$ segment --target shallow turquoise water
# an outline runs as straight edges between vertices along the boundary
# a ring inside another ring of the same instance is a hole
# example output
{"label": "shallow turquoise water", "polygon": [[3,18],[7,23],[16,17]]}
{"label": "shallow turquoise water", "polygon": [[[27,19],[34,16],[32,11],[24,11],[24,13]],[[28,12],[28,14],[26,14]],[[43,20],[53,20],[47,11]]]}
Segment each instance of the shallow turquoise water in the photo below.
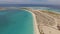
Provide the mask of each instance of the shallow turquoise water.
{"label": "shallow turquoise water", "polygon": [[24,10],[3,10],[1,11],[0,12],[0,34],[33,34],[34,30],[33,32],[33,19],[32,14]]}
{"label": "shallow turquoise water", "polygon": [[[30,7],[30,8],[42,10],[48,10],[52,12],[52,11],[55,12],[60,13],[60,9],[48,7]],[[29,7],[28,6],[28,8],[29,8]]]}

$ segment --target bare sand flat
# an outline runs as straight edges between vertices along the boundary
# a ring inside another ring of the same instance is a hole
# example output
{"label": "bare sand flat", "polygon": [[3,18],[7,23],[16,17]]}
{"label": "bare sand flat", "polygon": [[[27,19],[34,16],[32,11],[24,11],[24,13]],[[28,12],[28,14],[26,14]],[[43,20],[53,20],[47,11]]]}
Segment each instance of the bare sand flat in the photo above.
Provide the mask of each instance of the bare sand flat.
{"label": "bare sand flat", "polygon": [[60,14],[53,12],[51,12],[47,10],[35,10],[28,8],[30,9],[25,9],[31,11],[32,15],[33,13],[34,21],[34,28],[35,34],[60,34]]}
{"label": "bare sand flat", "polygon": [[[38,17],[35,18],[37,19],[37,22],[39,26],[39,28],[38,28],[40,31],[39,32],[40,32],[40,34],[60,34],[60,31],[59,30],[60,28],[59,27],[60,27],[60,19],[59,18],[60,18],[60,14],[58,14],[54,12],[48,12],[48,11],[44,11],[42,10],[40,11],[40,10],[33,10],[32,12],[35,13],[36,16]],[[41,25],[44,24],[43,26]],[[41,24],[41,23],[43,23]],[[53,25],[53,24],[55,24]],[[46,26],[46,28],[45,27]],[[59,26],[57,27],[57,26]],[[46,30],[46,29],[48,29]],[[41,32],[41,31],[43,31]],[[45,23],[45,24],[44,24]],[[54,33],[55,32],[55,33]]]}
{"label": "bare sand flat", "polygon": [[[36,22],[40,23],[39,28],[40,29],[40,34],[60,34],[60,31],[58,30],[60,26],[60,19],[57,18],[60,18],[59,16],[60,16],[60,14],[54,13],[54,12],[43,11],[43,10],[42,11],[35,11],[34,13],[39,16],[37,17],[38,19],[37,20],[40,20]],[[42,24],[45,24],[42,26]],[[39,19],[39,17],[41,18]],[[41,31],[43,32],[41,33]],[[58,29],[57,26],[58,26]],[[40,16],[39,15],[40,14]],[[41,23],[43,23],[41,24]],[[45,26],[47,26],[45,27]],[[54,33],[54,32],[56,32]],[[40,12],[40,13],[39,13]],[[57,17],[58,16],[58,17]],[[54,25],[53,24],[54,24]]]}

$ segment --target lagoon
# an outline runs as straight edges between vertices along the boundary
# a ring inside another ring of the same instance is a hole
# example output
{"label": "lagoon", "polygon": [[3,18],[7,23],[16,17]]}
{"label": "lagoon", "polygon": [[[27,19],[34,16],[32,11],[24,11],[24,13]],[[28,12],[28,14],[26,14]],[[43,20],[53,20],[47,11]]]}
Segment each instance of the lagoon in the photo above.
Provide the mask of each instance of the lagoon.
{"label": "lagoon", "polygon": [[33,18],[32,14],[27,11],[23,10],[0,10],[0,34],[33,34],[34,33],[33,22]]}

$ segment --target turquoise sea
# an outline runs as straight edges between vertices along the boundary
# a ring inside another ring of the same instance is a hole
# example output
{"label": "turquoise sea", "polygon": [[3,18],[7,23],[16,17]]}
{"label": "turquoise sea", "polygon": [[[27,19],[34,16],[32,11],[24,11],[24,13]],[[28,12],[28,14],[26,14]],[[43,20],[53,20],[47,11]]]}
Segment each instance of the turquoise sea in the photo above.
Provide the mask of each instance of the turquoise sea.
{"label": "turquoise sea", "polygon": [[27,11],[23,10],[0,10],[0,34],[33,34],[34,33],[33,26],[33,18],[32,14]]}

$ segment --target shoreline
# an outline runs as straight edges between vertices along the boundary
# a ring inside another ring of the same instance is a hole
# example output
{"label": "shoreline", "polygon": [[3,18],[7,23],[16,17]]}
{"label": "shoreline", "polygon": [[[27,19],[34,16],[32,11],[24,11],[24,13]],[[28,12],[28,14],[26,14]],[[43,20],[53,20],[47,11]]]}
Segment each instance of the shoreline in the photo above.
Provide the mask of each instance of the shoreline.
{"label": "shoreline", "polygon": [[33,24],[34,30],[34,34],[40,34],[39,29],[38,31],[38,27],[37,24],[38,26],[37,22],[36,17],[34,13],[28,10],[25,10],[31,13],[33,17]]}
{"label": "shoreline", "polygon": [[[35,20],[34,24],[35,28],[34,26],[35,30],[35,32],[36,34],[40,34],[39,30],[37,24],[38,26],[37,22],[36,17],[34,13],[31,11],[37,11],[32,9],[33,10],[29,10],[27,9],[28,12],[32,13],[32,14],[34,18],[34,22]],[[49,13],[53,15],[50,16],[56,15],[60,15],[60,14],[59,14],[55,12],[50,12],[47,10],[43,11],[45,10],[36,10],[39,12],[40,11],[47,14]],[[25,10],[26,10],[26,9],[25,8]]]}

